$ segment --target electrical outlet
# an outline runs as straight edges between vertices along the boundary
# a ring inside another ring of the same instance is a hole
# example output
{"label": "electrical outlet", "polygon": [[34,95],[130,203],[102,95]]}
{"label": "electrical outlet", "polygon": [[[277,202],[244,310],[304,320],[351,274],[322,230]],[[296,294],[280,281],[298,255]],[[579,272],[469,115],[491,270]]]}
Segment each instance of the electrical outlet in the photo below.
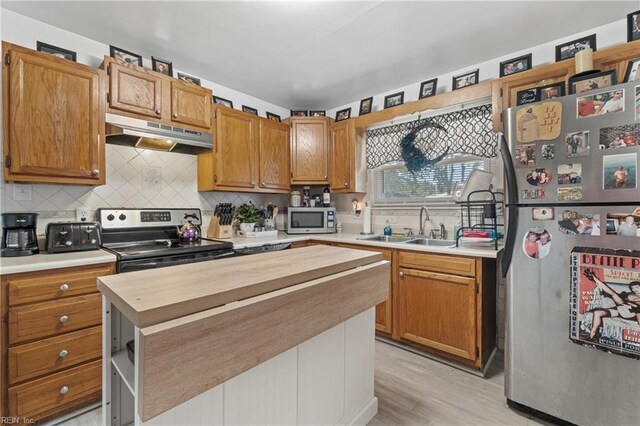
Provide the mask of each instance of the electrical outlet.
{"label": "electrical outlet", "polygon": [[82,207],[84,208],[76,208],[76,220],[82,222],[90,221],[91,219],[91,209]]}

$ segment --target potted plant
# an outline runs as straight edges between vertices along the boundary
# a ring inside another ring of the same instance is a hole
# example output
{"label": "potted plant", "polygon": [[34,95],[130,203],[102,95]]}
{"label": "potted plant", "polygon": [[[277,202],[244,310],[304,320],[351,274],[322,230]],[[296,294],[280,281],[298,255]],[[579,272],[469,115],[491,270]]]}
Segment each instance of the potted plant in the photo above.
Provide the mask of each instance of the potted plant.
{"label": "potted plant", "polygon": [[236,211],[235,215],[235,219],[240,223],[240,230],[245,233],[248,232],[253,231],[256,223],[263,218],[263,212],[257,208],[253,203],[241,205]]}

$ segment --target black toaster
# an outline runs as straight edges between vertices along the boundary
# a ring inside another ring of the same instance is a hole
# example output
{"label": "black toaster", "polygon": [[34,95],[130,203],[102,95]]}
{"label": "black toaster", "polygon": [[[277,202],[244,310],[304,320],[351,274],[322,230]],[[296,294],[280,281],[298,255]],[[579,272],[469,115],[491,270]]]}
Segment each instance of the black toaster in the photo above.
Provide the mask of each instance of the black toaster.
{"label": "black toaster", "polygon": [[60,222],[56,223],[49,223],[46,228],[46,251],[50,253],[74,252],[77,251],[96,250],[100,248],[102,241],[100,224],[96,222]]}

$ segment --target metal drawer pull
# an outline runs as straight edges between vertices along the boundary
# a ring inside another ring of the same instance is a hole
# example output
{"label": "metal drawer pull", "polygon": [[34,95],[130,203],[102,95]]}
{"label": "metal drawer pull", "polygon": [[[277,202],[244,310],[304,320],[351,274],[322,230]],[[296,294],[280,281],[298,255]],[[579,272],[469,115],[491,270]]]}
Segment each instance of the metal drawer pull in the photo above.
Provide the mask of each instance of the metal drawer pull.
{"label": "metal drawer pull", "polygon": [[60,394],[64,394],[68,393],[69,389],[67,386],[62,386],[60,389]]}
{"label": "metal drawer pull", "polygon": [[60,323],[65,323],[69,320],[69,316],[65,315],[64,315],[60,317],[59,320]]}
{"label": "metal drawer pull", "polygon": [[68,351],[64,349],[59,352],[59,357],[64,358],[68,355]]}
{"label": "metal drawer pull", "polygon": [[403,272],[399,272],[399,276],[402,277],[404,276],[404,273]]}
{"label": "metal drawer pull", "polygon": [[62,283],[64,284],[61,284],[59,288],[61,292],[62,291],[67,291],[69,289],[69,285],[66,283]]}

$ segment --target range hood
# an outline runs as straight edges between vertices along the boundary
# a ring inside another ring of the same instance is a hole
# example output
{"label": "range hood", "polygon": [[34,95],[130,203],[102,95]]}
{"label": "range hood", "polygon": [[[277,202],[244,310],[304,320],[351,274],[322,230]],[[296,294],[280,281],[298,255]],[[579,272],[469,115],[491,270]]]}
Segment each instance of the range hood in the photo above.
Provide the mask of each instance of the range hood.
{"label": "range hood", "polygon": [[106,113],[106,142],[112,144],[164,151],[188,154],[196,154],[211,151],[213,147],[213,134],[205,133],[174,126],[108,113]]}

